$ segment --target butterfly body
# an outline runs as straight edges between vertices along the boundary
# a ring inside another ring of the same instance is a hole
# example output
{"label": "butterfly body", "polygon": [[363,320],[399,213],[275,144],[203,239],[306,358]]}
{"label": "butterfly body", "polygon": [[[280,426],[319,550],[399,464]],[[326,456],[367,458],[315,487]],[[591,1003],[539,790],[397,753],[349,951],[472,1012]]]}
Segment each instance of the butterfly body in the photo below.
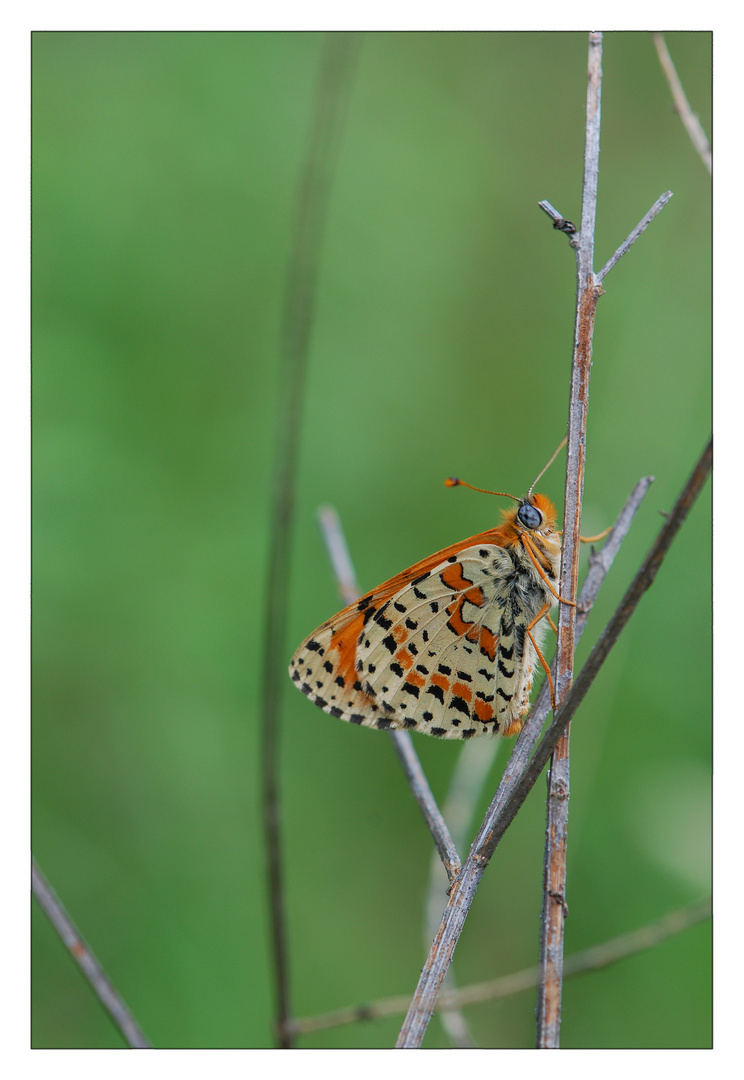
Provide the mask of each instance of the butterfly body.
{"label": "butterfly body", "polygon": [[290,676],[302,692],[327,713],[359,725],[381,729],[408,729],[438,737],[466,739],[487,734],[516,734],[526,715],[545,612],[556,602],[561,550],[560,534],[555,531],[555,509],[546,497],[535,493],[504,514],[503,524],[437,552],[376,588],[321,625],[297,650],[290,664]]}

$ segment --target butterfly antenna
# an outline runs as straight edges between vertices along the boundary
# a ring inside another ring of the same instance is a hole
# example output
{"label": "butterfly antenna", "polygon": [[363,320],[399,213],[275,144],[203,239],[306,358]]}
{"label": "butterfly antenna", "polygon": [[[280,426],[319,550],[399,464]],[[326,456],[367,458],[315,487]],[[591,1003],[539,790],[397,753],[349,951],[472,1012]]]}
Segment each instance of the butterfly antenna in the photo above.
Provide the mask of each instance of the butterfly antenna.
{"label": "butterfly antenna", "polygon": [[566,445],[567,439],[566,435],[561,441],[546,464],[533,482],[528,493],[528,497],[532,495],[533,490],[538,482],[556,458],[561,450]]}
{"label": "butterfly antenna", "polygon": [[497,492],[477,487],[455,477],[445,479],[444,484],[449,487],[460,486],[464,486],[472,490],[477,492],[510,498],[517,502],[521,502],[521,499],[505,492]]}

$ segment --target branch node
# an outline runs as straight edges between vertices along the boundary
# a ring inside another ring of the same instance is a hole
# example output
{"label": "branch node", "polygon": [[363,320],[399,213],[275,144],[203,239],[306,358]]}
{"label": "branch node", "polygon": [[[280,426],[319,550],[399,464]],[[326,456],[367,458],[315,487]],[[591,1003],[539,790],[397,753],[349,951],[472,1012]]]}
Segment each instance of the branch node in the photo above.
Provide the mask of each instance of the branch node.
{"label": "branch node", "polygon": [[576,247],[579,242],[578,230],[575,224],[570,220],[565,218],[546,200],[542,200],[538,204],[543,211],[550,217],[553,223],[553,228],[566,234],[572,247]]}
{"label": "branch node", "polygon": [[564,919],[568,918],[569,912],[568,906],[565,899],[565,896],[560,892],[552,890],[548,890],[548,894],[554,902],[562,908]]}

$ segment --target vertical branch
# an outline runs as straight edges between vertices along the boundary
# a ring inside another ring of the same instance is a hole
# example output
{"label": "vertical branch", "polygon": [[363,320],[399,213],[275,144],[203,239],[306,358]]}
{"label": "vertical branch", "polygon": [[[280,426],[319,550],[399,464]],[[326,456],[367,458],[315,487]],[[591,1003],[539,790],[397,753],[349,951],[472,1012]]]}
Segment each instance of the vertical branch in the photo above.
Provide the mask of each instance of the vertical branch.
{"label": "vertical branch", "polygon": [[[581,513],[584,483],[586,426],[594,319],[601,288],[594,276],[593,265],[600,135],[602,34],[591,33],[589,39],[584,176],[581,224],[577,248],[577,299],[570,392],[563,542],[559,594],[572,600],[577,596]],[[543,903],[541,923],[540,962],[541,977],[538,994],[537,1017],[537,1047],[557,1047],[559,1043],[565,903],[565,876],[569,783],[569,726],[566,726],[553,754],[549,775]],[[576,639],[576,608],[562,603],[559,610],[555,696],[558,709],[571,688]]]}
{"label": "vertical branch", "polygon": [[[396,1043],[397,1048],[419,1048],[434,1009],[437,997],[482,875],[499,841],[548,759],[557,742],[557,736],[541,759],[536,773],[531,771],[530,751],[535,745],[549,708],[547,687],[546,682],[524,727],[493,799],[460,873],[450,888],[449,898]],[[592,564],[580,597],[582,616],[578,629],[580,634],[588,614],[621,543],[628,531],[650,481],[647,479],[636,486],[599,557]],[[562,731],[562,724],[554,719],[552,728]],[[563,709],[570,703],[571,692]],[[520,765],[511,766],[517,758]]]}
{"label": "vertical branch", "polygon": [[275,978],[277,1035],[281,1048],[292,1046],[287,1024],[289,1013],[288,966],[282,881],[280,812],[278,774],[279,744],[279,704],[284,668],[278,661],[284,647],[290,538],[294,506],[294,487],[303,389],[314,310],[321,250],[332,180],[360,36],[352,33],[333,33],[327,36],[317,87],[308,153],[300,184],[292,250],[289,264],[281,349],[279,411],[269,565],[267,571],[262,698],[262,762],[264,822]]}
{"label": "vertical branch", "polygon": [[[627,600],[603,633],[576,681],[572,680],[574,648],[611,559],[612,535],[599,559],[593,561],[579,601],[580,620],[572,603],[561,605],[555,681],[557,705],[553,721],[536,747],[549,706],[546,684],[529,714],[498,788],[460,873],[451,886],[447,904],[396,1043],[397,1049],[420,1046],[481,877],[500,840],[559,743],[564,732],[643,591],[648,587],[689,506],[699,491],[710,464],[705,454],[679,502],[662,532],[665,538],[652,562],[643,566]],[[600,120],[602,34],[591,33],[589,43],[585,167],[581,229],[577,239],[575,226],[545,201],[539,203],[577,252],[577,305],[570,395],[564,530],[560,586],[561,595],[571,600],[576,594],[585,455],[586,420],[594,319],[602,285],[593,271],[593,236],[596,213]],[[567,760],[557,759],[553,769],[546,854],[547,876],[541,944],[541,986],[538,1005],[538,1046],[557,1046],[559,1030],[565,882],[565,822],[567,815]],[[625,535],[650,479],[638,485],[616,525],[618,544]],[[666,192],[607,264],[607,273],[672,195]]]}

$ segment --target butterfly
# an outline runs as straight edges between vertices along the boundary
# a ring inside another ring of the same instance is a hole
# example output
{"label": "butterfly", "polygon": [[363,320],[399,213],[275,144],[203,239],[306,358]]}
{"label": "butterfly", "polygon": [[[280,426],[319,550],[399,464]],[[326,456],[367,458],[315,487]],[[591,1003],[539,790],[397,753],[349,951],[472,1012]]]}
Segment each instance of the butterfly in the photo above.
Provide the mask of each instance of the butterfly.
{"label": "butterfly", "polygon": [[[428,557],[374,589],[325,622],[300,644],[290,663],[289,675],[300,690],[325,712],[360,726],[412,730],[441,738],[467,739],[490,734],[517,735],[528,711],[534,669],[538,658],[552,683],[540,646],[547,622],[556,630],[548,612],[559,600],[574,605],[558,595],[562,535],[555,530],[556,512],[550,499],[531,490],[523,500],[503,492],[492,493],[512,499],[519,505],[503,512],[501,525],[452,545]],[[464,482],[450,479],[449,487]]]}

